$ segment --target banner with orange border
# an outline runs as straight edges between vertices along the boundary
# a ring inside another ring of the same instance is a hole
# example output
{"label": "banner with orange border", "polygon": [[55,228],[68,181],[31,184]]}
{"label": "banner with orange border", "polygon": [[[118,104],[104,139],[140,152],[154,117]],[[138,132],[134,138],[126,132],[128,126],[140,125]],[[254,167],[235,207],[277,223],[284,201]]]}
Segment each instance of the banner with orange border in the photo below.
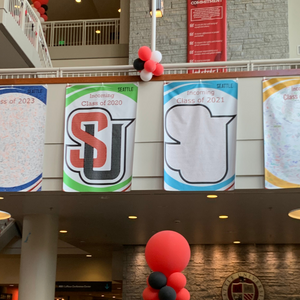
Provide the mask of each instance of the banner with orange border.
{"label": "banner with orange border", "polygon": [[263,81],[263,105],[264,127],[264,149],[265,171],[265,188],[269,189],[286,188],[300,188],[300,77],[292,77],[290,78],[273,78]]}

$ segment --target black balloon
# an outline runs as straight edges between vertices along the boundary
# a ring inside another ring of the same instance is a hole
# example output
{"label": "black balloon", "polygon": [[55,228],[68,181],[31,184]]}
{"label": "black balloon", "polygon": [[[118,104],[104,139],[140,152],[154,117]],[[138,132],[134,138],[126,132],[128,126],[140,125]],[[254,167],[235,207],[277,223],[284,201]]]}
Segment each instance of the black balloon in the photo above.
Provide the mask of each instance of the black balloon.
{"label": "black balloon", "polygon": [[44,4],[40,6],[43,7],[45,10],[46,12],[48,10],[48,6]]}
{"label": "black balloon", "polygon": [[138,58],[134,60],[133,66],[136,70],[140,71],[144,69],[144,64],[146,63],[139,58]]}
{"label": "black balloon", "polygon": [[162,288],[161,288],[159,292],[159,296],[158,294],[160,300],[175,300],[177,295],[176,296],[176,292],[172,287],[166,286]]}
{"label": "black balloon", "polygon": [[152,288],[156,289],[160,289],[165,286],[166,286],[167,282],[167,278],[163,273],[159,272],[154,272],[152,273],[151,273],[148,279],[149,284]]}

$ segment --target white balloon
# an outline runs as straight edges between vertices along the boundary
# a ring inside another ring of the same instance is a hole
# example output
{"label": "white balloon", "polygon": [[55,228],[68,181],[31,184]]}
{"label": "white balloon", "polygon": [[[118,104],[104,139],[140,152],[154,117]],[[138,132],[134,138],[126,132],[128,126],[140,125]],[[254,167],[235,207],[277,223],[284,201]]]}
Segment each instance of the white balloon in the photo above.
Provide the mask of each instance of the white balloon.
{"label": "white balloon", "polygon": [[151,56],[151,60],[152,60],[158,63],[162,60],[162,55],[160,51],[153,51]]}
{"label": "white balloon", "polygon": [[140,74],[140,78],[144,81],[149,81],[151,80],[153,76],[152,72],[148,72],[144,69],[145,70],[142,70]]}

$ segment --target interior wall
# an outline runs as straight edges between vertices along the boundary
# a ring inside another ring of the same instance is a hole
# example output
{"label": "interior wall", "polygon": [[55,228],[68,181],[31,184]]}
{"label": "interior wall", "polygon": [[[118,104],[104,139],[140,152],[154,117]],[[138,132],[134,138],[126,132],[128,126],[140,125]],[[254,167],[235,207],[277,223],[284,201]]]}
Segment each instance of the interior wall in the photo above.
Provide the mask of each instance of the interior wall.
{"label": "interior wall", "polygon": [[[193,300],[214,299],[221,299],[221,288],[226,278],[230,275],[236,272],[247,272],[256,276],[261,282],[264,288],[265,295],[264,300],[294,300],[299,299],[300,291],[300,245],[191,245],[191,259],[187,267],[183,272],[187,279],[187,283],[186,287],[189,291]],[[123,285],[123,300],[140,300],[143,291],[147,286],[146,281],[151,272],[146,262],[144,252],[146,247],[140,246],[126,246],[124,251],[123,264],[124,262]]]}
{"label": "interior wall", "polygon": [[[95,258],[94,257],[90,258],[74,256],[62,256],[57,257],[57,266],[56,281],[112,281],[112,255],[106,255],[106,256]],[[20,255],[0,255],[0,284],[19,284],[20,260]]]}
{"label": "interior wall", "polygon": [[[132,190],[163,190],[163,82],[155,81],[157,82],[140,82],[139,86],[136,125],[136,131],[134,151]],[[239,89],[238,95],[237,140],[236,173],[236,189],[259,188],[264,188],[263,140],[262,89],[262,78],[244,78],[238,79]],[[64,122],[65,98],[65,84],[54,84],[48,86],[48,94],[45,147],[44,160],[43,183],[42,190],[47,191],[62,190],[63,162]]]}
{"label": "interior wall", "polygon": [[[272,59],[289,57],[288,8],[288,0],[270,0],[266,1],[258,0],[227,0],[227,55],[229,60]],[[157,50],[161,51],[163,59],[161,63],[180,63],[187,62],[187,0],[173,0],[171,1],[164,1],[164,17],[157,19]],[[131,64],[137,56],[138,50],[142,45],[151,46],[151,18],[149,14],[149,0],[131,0],[130,5],[130,26],[129,49],[129,64]],[[296,16],[297,10],[294,11]]]}

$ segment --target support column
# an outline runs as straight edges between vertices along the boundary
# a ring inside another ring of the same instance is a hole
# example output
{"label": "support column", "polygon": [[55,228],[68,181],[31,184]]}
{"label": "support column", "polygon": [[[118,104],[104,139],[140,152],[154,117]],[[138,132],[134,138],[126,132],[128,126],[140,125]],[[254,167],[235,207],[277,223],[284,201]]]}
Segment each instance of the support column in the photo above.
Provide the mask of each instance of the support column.
{"label": "support column", "polygon": [[121,10],[120,17],[120,44],[129,44],[129,31],[130,13],[130,0],[120,0],[120,6]]}
{"label": "support column", "polygon": [[58,223],[58,216],[50,214],[45,214],[41,215],[28,215],[24,217],[23,224],[23,231],[21,253],[20,273],[19,294],[19,300],[53,300],[55,295],[56,266],[57,260]]}

